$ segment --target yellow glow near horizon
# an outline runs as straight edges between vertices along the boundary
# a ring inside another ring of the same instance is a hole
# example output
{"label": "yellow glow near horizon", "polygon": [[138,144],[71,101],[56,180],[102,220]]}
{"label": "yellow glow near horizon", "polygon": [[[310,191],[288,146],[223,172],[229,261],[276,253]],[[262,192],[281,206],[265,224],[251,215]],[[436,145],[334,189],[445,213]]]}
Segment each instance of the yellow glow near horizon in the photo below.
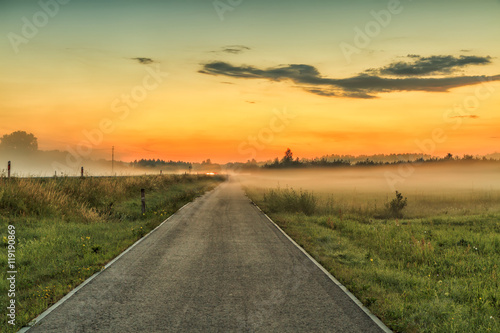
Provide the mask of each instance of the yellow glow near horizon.
{"label": "yellow glow near horizon", "polygon": [[[479,85],[470,85],[444,92],[411,91],[374,93],[377,98],[369,99],[321,96],[307,91],[322,86],[297,82],[203,74],[198,72],[204,64],[216,61],[263,70],[292,64],[314,66],[323,78],[339,79],[350,78],[404,59],[409,54],[490,57],[491,64],[465,66],[434,77],[500,75],[496,32],[500,26],[493,13],[493,1],[481,7],[468,2],[426,3],[404,3],[405,10],[391,18],[391,23],[348,61],[339,49],[339,42],[352,42],[355,27],[364,27],[372,18],[370,10],[384,10],[386,2],[361,3],[333,2],[312,5],[298,4],[286,11],[276,4],[259,1],[249,3],[228,14],[227,20],[220,21],[213,8],[199,2],[119,6],[118,2],[111,1],[101,6],[80,1],[66,6],[15,53],[7,38],[0,42],[5,51],[0,56],[0,120],[0,135],[22,130],[34,133],[42,150],[61,150],[87,142],[93,145],[92,158],[107,157],[109,147],[116,146],[117,157],[126,160],[149,158],[198,161],[208,158],[218,162],[273,159],[290,147],[298,157],[312,158],[332,154],[363,154],[421,152],[438,155],[453,154],[488,154],[498,150],[500,83],[491,81],[477,104],[474,100]],[[0,27],[4,32],[22,34],[22,16],[30,17],[41,8],[36,4],[6,4],[4,12],[0,11]],[[285,110],[294,117],[269,138],[276,110]],[[431,146],[435,130],[442,130],[442,136]],[[447,7],[453,15],[437,17]],[[88,21],[89,14],[96,20],[91,26]]]}

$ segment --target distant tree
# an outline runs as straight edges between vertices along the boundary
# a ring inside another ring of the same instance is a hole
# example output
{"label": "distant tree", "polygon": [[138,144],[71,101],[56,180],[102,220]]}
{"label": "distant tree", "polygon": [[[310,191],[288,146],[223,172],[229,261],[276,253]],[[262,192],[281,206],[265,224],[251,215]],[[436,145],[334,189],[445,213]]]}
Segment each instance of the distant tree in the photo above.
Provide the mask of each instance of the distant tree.
{"label": "distant tree", "polygon": [[5,150],[10,150],[22,152],[33,152],[38,150],[38,144],[37,139],[32,133],[28,133],[24,131],[17,131],[10,134],[7,134],[0,138],[0,149]]}
{"label": "distant tree", "polygon": [[290,164],[293,160],[293,154],[290,148],[287,148],[286,153],[285,151],[285,156],[283,157],[282,162],[284,164]]}
{"label": "distant tree", "polygon": [[449,160],[453,159],[453,154],[449,153],[448,153],[445,158],[445,159]]}

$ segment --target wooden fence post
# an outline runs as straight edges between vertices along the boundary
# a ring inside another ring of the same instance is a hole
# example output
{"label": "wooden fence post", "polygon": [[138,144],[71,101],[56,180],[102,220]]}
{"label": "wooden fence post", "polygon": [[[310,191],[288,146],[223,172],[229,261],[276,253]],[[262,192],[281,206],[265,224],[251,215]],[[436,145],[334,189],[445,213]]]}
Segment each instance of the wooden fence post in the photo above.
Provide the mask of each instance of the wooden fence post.
{"label": "wooden fence post", "polygon": [[8,178],[10,178],[11,170],[11,161],[8,161]]}
{"label": "wooden fence post", "polygon": [[141,200],[142,210],[142,214],[145,214],[146,210],[146,206],[145,193],[145,189],[141,189]]}

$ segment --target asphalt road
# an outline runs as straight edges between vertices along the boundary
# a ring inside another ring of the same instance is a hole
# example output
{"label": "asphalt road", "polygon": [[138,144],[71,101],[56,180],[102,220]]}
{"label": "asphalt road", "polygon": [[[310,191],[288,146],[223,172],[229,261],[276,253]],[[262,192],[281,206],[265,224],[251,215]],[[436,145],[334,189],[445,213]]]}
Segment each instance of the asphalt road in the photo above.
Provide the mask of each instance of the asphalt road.
{"label": "asphalt road", "polygon": [[284,236],[249,200],[236,182],[226,182],[181,210],[159,228],[40,321],[28,332],[296,332],[383,332],[380,328],[334,283],[303,253]]}

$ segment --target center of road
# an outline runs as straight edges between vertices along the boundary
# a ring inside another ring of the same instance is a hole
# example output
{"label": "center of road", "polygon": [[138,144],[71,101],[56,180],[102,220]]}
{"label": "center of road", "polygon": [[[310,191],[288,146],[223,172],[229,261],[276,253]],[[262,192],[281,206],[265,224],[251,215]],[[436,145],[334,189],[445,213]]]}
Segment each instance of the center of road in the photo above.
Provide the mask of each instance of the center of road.
{"label": "center of road", "polygon": [[368,315],[306,255],[279,230],[258,208],[251,204],[238,183],[230,180],[195,201],[175,214],[158,228],[37,323],[29,332],[259,332],[384,332],[383,328]]}

